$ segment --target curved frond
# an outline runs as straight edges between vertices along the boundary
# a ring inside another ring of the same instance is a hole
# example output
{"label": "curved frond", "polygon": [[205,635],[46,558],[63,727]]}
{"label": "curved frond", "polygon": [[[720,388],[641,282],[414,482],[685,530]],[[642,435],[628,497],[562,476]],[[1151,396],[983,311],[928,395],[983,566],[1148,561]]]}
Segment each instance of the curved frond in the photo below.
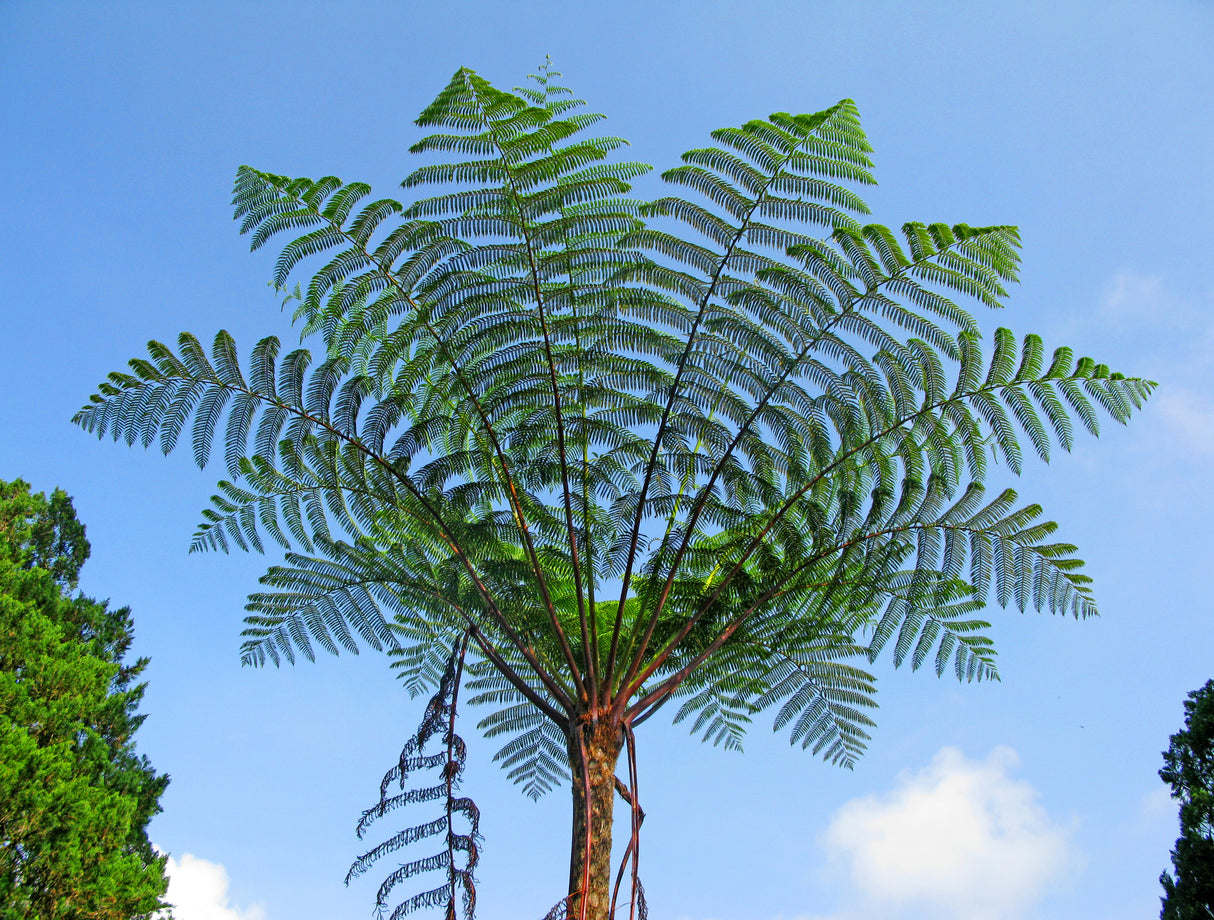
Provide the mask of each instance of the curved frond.
{"label": "curved frond", "polygon": [[[509,92],[462,68],[423,112],[401,202],[340,178],[296,179],[241,166],[232,192],[235,215],[254,250],[276,244],[272,283],[291,305],[309,347],[287,350],[272,336],[244,351],[223,331],[206,344],[186,332],[108,377],[74,421],[98,436],[170,452],[185,440],[201,467],[221,453],[227,471],[197,529],[191,550],[283,550],[249,603],[242,658],[253,665],[369,647],[390,652],[408,694],[444,689],[453,650],[474,644],[471,682],[485,734],[502,740],[497,759],[528,795],[538,796],[569,775],[568,727],[590,714],[635,726],[678,696],[674,719],[712,743],[736,749],[757,713],[771,711],[776,728],[830,762],[851,766],[867,744],[876,684],[861,665],[887,651],[894,662],[973,680],[997,678],[988,604],[1084,617],[1097,613],[1083,564],[1037,505],[984,490],[992,462],[1020,475],[1108,418],[1124,424],[1155,386],[1002,327],[987,335],[974,307],[1001,309],[1020,269],[1017,228],[917,221],[892,228],[872,221],[861,192],[874,182],[871,149],[850,99],[813,114],[779,113],[718,130],[664,174],[666,193],[652,202],[635,199],[631,183],[650,168],[622,158],[623,142],[547,68]],[[403,864],[384,889],[418,872],[453,868],[451,852]],[[450,885],[411,896],[394,913],[453,903]],[[424,829],[394,837],[373,853],[381,856],[426,837]],[[416,789],[380,803],[385,809],[430,801]]]}

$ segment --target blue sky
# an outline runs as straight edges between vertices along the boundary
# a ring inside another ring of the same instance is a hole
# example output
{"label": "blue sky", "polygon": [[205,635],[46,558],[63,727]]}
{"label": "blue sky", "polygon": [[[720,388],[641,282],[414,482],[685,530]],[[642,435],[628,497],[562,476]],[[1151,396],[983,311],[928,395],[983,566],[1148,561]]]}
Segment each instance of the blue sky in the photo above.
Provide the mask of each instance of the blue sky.
{"label": "blue sky", "polygon": [[[1087,623],[994,611],[1003,682],[970,686],[884,668],[872,750],[853,772],[826,766],[756,723],[744,755],[715,751],[656,718],[638,736],[646,813],[642,870],[654,916],[671,920],[830,920],[946,918],[1114,920],[1153,916],[1177,818],[1155,773],[1186,694],[1214,675],[1214,625],[1208,600],[1214,491],[1214,284],[1209,273],[1214,211],[1214,5],[1205,0],[983,3],[821,2],[348,2],[69,3],[0,0],[0,330],[2,477],[70,491],[94,547],[81,587],[134,609],[139,653],[152,656],[139,747],[173,778],[151,836],[173,856],[181,920],[368,917],[374,884],[341,885],[357,846],[352,827],[419,714],[374,653],[267,671],[240,669],[237,650],[244,599],[269,559],[185,553],[219,470],[199,472],[186,452],[167,458],[94,440],[67,422],[104,376],[144,350],[145,341],[228,328],[242,344],[289,329],[267,284],[273,255],[248,253],[227,206],[233,173],[243,162],[279,174],[363,179],[388,196],[407,172],[413,118],[461,65],[511,87],[549,55],[568,83],[633,144],[629,155],[663,169],[717,128],[776,111],[817,111],[846,96],[856,100],[875,151],[880,186],[866,196],[878,222],[1017,223],[1024,239],[1024,274],[1006,313],[982,321],[1032,332],[1161,385],[1147,410],[1126,429],[1113,425],[1048,466],[1027,463],[1020,494],[1042,504],[1089,563],[1103,616]],[[540,917],[561,894],[567,863],[567,791],[531,804],[488,759],[495,747],[474,741],[465,788],[483,807],[482,920]]]}

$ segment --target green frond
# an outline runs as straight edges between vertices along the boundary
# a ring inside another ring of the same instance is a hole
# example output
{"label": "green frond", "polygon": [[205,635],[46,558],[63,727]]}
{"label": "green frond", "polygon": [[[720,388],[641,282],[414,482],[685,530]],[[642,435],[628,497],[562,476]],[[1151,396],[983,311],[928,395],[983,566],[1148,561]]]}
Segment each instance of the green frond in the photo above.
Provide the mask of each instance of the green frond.
{"label": "green frond", "polygon": [[[241,658],[253,665],[368,648],[390,652],[407,693],[450,689],[449,661],[471,641],[470,680],[485,735],[502,740],[497,759],[528,795],[537,796],[569,776],[567,728],[591,707],[616,700],[635,725],[677,696],[673,718],[713,744],[737,749],[756,714],[770,709],[776,729],[829,761],[851,767],[866,747],[876,684],[858,661],[888,652],[894,663],[975,680],[998,678],[985,609],[989,604],[1085,617],[1097,612],[1081,561],[1038,506],[982,488],[992,459],[1020,474],[1025,451],[1044,459],[1073,446],[1076,426],[1096,435],[1102,415],[1125,423],[1155,388],[1092,360],[1001,328],[985,339],[974,307],[1002,308],[1018,275],[1020,239],[1015,227],[912,221],[895,229],[870,221],[861,190],[874,182],[871,149],[850,99],[810,114],[779,113],[715,131],[663,175],[667,193],[650,202],[632,199],[631,183],[651,167],[622,159],[620,139],[546,67],[511,92],[462,67],[422,114],[401,202],[335,177],[291,178],[242,166],[233,183],[233,214],[255,250],[276,242],[271,282],[310,343],[286,354],[273,336],[244,351],[223,331],[206,345],[187,332],[108,376],[73,420],[94,435],[171,452],[185,437],[199,466],[221,451],[228,472],[203,514],[190,550],[286,551],[250,598]],[[420,824],[369,853],[382,856],[427,837]],[[405,862],[388,883],[444,864],[442,854]],[[444,903],[437,889],[412,896],[397,911]],[[380,809],[422,803],[424,792],[403,790]]]}

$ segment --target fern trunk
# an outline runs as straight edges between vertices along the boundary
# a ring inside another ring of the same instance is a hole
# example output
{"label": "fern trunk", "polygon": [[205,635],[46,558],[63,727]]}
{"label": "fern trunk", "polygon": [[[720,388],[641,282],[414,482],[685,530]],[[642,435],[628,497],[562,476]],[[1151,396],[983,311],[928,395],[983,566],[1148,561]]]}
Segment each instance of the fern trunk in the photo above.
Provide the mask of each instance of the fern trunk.
{"label": "fern trunk", "polygon": [[573,809],[568,908],[567,917],[571,920],[610,920],[613,811],[615,790],[615,768],[622,748],[623,736],[618,726],[608,723],[589,722],[572,728],[569,735],[569,752],[572,771]]}

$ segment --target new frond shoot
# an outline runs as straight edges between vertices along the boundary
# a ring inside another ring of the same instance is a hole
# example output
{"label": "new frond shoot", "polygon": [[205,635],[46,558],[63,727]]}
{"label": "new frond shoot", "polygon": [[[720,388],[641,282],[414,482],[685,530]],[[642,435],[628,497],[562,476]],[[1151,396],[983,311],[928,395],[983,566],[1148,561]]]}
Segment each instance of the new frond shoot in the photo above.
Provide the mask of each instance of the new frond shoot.
{"label": "new frond shoot", "polygon": [[187,332],[109,377],[74,420],[91,433],[171,451],[184,436],[200,466],[222,452],[227,474],[196,532],[194,550],[285,550],[250,600],[242,659],[255,665],[366,647],[390,652],[408,693],[444,692],[457,649],[499,761],[530,796],[570,781],[576,811],[566,915],[601,920],[611,911],[613,801],[636,784],[616,775],[636,729],[661,709],[713,744],[736,749],[758,716],[829,762],[851,767],[869,742],[877,683],[867,666],[879,656],[973,681],[997,676],[989,605],[1089,617],[1097,611],[1082,563],[1038,505],[984,487],[992,461],[1020,475],[1027,452],[1045,461],[1107,417],[1124,424],[1155,386],[1032,336],[986,330],[970,310],[1002,307],[1020,266],[1016,228],[915,221],[893,229],[871,222],[860,190],[874,182],[869,145],[850,99],[814,114],[778,114],[717,131],[660,177],[667,191],[650,201],[631,190],[650,168],[619,157],[623,144],[546,69],[510,92],[463,68],[423,112],[403,201],[373,197],[365,183],[291,178],[241,166],[232,201],[254,249],[281,244],[272,282],[292,302],[304,343],[290,352],[269,336],[241,355],[224,331],[207,345]]}

